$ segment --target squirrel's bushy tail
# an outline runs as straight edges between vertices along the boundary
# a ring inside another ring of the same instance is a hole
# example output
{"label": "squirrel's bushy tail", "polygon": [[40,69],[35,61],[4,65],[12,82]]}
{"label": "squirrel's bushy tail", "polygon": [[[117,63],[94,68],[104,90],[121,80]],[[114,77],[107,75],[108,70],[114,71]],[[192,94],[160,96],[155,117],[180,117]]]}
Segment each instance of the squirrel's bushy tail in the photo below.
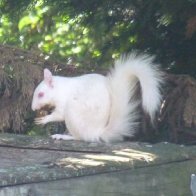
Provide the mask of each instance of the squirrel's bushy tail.
{"label": "squirrel's bushy tail", "polygon": [[156,111],[160,108],[161,99],[160,86],[162,82],[162,76],[158,70],[158,66],[153,63],[153,57],[146,55],[131,54],[127,56],[123,56],[115,62],[115,65],[108,76],[111,100],[111,104],[109,118],[108,122],[102,135],[101,139],[107,142],[109,141],[118,140],[123,138],[123,136],[133,136],[138,126],[139,113],[138,112],[138,106],[140,102],[134,98],[135,93],[138,80],[141,88],[142,101],[142,105],[144,110],[148,113],[153,123]]}

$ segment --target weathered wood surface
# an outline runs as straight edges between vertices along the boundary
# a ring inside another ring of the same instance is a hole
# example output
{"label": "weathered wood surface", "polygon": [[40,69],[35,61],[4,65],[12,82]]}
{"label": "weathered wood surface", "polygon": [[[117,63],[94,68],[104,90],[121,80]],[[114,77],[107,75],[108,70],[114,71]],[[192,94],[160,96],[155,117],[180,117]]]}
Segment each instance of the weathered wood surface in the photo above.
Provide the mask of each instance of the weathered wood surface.
{"label": "weathered wood surface", "polygon": [[58,195],[79,196],[104,195],[108,196],[127,195],[140,196],[145,195],[149,196],[158,195],[173,196],[177,195],[187,196],[192,195],[190,189],[190,178],[192,173],[196,173],[196,146],[190,146],[186,147],[167,143],[162,143],[151,145],[143,143],[121,142],[123,143],[110,144],[90,143],[78,141],[56,141],[48,138],[34,137],[19,135],[0,134],[0,196],[24,196],[29,195],[33,196],[46,195]]}

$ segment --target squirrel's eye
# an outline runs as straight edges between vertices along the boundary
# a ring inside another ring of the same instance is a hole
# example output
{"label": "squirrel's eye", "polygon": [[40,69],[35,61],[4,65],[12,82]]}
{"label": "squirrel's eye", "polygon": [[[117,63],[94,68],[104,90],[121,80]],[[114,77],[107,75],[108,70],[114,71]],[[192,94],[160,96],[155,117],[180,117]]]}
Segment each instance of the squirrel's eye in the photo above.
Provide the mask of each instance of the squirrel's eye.
{"label": "squirrel's eye", "polygon": [[45,93],[41,92],[39,93],[38,94],[38,98],[40,98],[44,96],[44,94]]}

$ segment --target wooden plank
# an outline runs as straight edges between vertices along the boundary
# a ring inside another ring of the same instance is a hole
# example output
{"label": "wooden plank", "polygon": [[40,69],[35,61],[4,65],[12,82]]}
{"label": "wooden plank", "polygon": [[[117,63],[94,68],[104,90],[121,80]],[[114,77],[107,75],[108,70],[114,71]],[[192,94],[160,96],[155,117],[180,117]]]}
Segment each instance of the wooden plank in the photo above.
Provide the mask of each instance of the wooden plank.
{"label": "wooden plank", "polygon": [[101,174],[97,175],[88,176],[66,179],[58,181],[55,181],[40,183],[29,184],[11,187],[7,187],[0,189],[0,196],[30,196],[87,196],[120,196],[118,195],[127,196],[191,196],[190,185],[190,179],[191,171],[195,170],[196,166],[196,161],[186,161],[184,162],[172,163],[163,165],[122,171],[118,172]]}
{"label": "wooden plank", "polygon": [[[116,149],[120,149],[129,144],[131,143],[129,142],[117,143],[114,145],[113,143],[111,144],[96,143],[91,142],[75,141],[68,141],[54,140],[48,137],[30,136],[22,135],[4,134],[0,134],[0,146],[5,147],[25,148],[32,149],[57,150],[60,151],[83,152],[94,153],[101,153],[109,151]],[[137,143],[133,143],[130,145],[134,146],[134,145],[138,146],[138,144]]]}
{"label": "wooden plank", "polygon": [[[155,179],[157,174],[152,172],[155,168],[159,175],[159,169],[165,167],[166,169],[168,164],[173,168],[180,164],[184,165],[176,171],[172,169],[170,173],[175,176],[171,178],[177,183],[181,181],[186,181],[186,185],[189,184],[188,178],[190,178],[190,174],[196,172],[195,170],[196,146],[182,146],[166,143],[161,143],[152,145],[141,143],[126,142],[109,144],[94,143],[90,143],[78,141],[54,141],[49,138],[2,134],[0,137],[0,184],[1,190],[17,190],[17,187],[24,187],[28,186],[23,184],[30,184],[29,187],[44,181],[50,188],[50,183],[54,183],[58,180],[56,187],[61,181],[68,185],[71,180],[78,182],[78,177],[83,180],[87,179],[91,182],[91,176],[97,182],[98,176],[106,175],[109,179],[114,177],[118,179],[124,178],[128,172],[131,177],[136,171],[140,172],[139,176],[143,175],[144,179],[148,182],[151,178],[149,174],[151,171]],[[183,174],[182,179],[178,177],[178,176],[184,166],[186,172]],[[141,184],[142,178],[135,178],[135,184],[136,183]],[[164,173],[167,169],[162,171],[163,179],[167,178]],[[122,177],[118,177],[118,172],[121,172]],[[130,182],[134,180],[129,177]],[[127,187],[129,183],[125,184]],[[63,183],[61,188],[63,189]],[[73,185],[71,189],[74,189]],[[187,186],[186,191],[188,190]]]}

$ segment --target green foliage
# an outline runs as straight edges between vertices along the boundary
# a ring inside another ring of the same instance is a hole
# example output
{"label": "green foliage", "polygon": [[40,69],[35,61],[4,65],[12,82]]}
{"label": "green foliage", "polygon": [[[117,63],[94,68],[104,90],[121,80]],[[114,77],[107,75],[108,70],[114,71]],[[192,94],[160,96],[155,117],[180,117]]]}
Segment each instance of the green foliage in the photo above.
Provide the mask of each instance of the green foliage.
{"label": "green foliage", "polygon": [[62,59],[67,59],[67,61],[74,61],[80,63],[86,59],[95,58],[99,56],[100,54],[99,50],[95,50],[92,40],[89,35],[89,29],[81,24],[80,24],[82,16],[79,15],[73,18],[72,18],[66,13],[60,14],[56,13],[56,11],[52,6],[48,6],[43,3],[43,1],[39,0],[34,5],[34,7],[29,10],[27,10],[20,14],[17,21],[12,15],[3,14],[1,18],[0,35],[0,43],[14,44],[26,49],[37,48],[44,54],[45,54],[47,58],[51,56]]}
{"label": "green foliage", "polygon": [[191,36],[187,36],[187,28],[189,20],[195,17],[196,4],[196,0],[131,0],[127,1],[123,0],[93,0],[89,1],[83,0],[20,0],[16,1],[8,0],[0,0],[0,6],[2,13],[0,20],[0,43],[14,44],[23,48],[30,49],[38,49],[48,58],[50,57],[59,59],[69,63],[78,63],[78,65],[90,65],[95,64],[107,65],[111,64],[111,59],[117,57],[122,53],[128,52],[134,49],[151,53],[156,55],[159,62],[167,68],[171,68],[177,72],[196,74],[194,70],[196,62],[195,52],[196,50],[196,34],[194,29]]}

